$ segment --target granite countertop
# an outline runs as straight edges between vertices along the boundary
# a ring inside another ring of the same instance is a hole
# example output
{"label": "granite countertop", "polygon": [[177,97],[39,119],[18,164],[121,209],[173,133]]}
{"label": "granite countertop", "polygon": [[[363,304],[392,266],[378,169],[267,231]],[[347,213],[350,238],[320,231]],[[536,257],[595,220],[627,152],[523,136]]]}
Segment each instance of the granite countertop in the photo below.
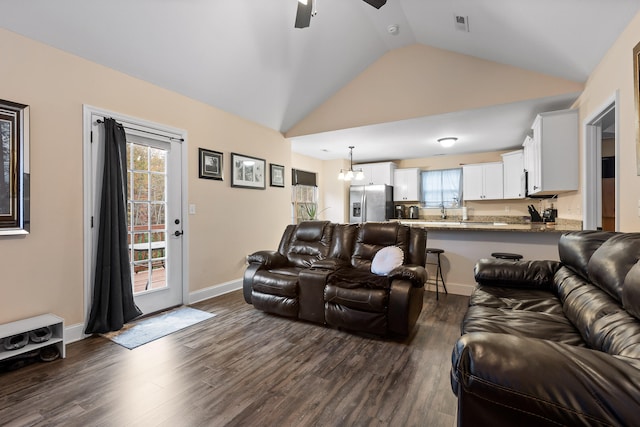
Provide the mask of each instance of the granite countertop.
{"label": "granite countertop", "polygon": [[535,232],[552,232],[561,233],[569,231],[577,231],[582,230],[582,221],[560,221],[556,223],[512,223],[501,221],[475,221],[477,220],[464,221],[453,219],[454,220],[407,219],[396,219],[395,221],[414,227],[421,227],[429,230],[448,231],[462,230],[471,231]]}

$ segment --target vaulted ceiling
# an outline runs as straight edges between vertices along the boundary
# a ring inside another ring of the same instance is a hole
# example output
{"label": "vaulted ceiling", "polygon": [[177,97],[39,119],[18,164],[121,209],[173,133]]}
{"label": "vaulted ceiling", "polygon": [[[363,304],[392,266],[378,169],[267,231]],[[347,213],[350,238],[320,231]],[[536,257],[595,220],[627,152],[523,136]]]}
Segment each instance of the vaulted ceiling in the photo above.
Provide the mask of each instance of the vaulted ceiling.
{"label": "vaulted ceiling", "polygon": [[[578,83],[583,83],[623,29],[640,8],[640,0],[389,0],[379,11],[360,0],[317,0],[317,13],[308,29],[294,29],[297,0],[89,0],[2,0],[0,26],[20,34],[222,109],[286,134],[292,128],[301,126],[306,118],[386,54],[397,49],[419,44],[495,62]],[[469,33],[455,29],[455,15],[468,18]],[[570,105],[576,94],[567,94],[566,99],[546,100],[557,106]],[[305,153],[304,138],[292,138],[294,151]],[[530,114],[542,107],[533,100],[526,107]],[[402,128],[399,119],[379,126]],[[330,144],[334,128],[324,132],[326,144]],[[460,119],[469,123],[471,111],[463,111]],[[318,147],[319,134],[305,141]],[[371,132],[375,123],[363,126],[361,130]],[[388,30],[389,25],[397,25],[399,30],[392,34]]]}

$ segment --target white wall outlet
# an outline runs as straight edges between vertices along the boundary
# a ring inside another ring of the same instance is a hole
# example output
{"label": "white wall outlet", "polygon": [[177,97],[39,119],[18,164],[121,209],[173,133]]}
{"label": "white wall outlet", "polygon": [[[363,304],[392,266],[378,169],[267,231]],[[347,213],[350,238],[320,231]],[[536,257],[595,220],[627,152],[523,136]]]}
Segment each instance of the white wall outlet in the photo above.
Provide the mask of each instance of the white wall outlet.
{"label": "white wall outlet", "polygon": [[191,215],[195,215],[196,213],[196,205],[194,204],[189,204],[189,214]]}

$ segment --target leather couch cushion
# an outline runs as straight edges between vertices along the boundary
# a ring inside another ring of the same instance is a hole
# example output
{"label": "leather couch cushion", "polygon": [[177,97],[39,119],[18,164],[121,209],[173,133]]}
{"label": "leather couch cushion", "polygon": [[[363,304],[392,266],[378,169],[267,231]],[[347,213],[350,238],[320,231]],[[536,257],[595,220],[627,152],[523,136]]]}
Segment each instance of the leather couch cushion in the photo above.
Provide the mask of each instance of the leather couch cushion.
{"label": "leather couch cushion", "polygon": [[590,279],[587,270],[589,261],[594,252],[607,240],[616,234],[614,232],[594,231],[567,232],[561,236],[558,246],[560,261],[585,279]]}
{"label": "leather couch cushion", "polygon": [[560,266],[559,262],[553,261],[542,261],[538,260],[530,261],[519,261],[515,262],[510,260],[494,259],[480,259],[474,267],[474,278],[478,284],[485,285],[520,288],[544,289],[548,290],[552,288],[554,274]]}
{"label": "leather couch cushion", "polygon": [[383,313],[377,313],[353,309],[339,304],[327,303],[325,309],[325,316],[327,324],[336,327],[356,331],[381,335],[386,333],[388,324],[387,314]]}
{"label": "leather couch cushion", "polygon": [[603,351],[606,351],[597,337],[598,331],[605,325],[599,321],[609,315],[623,310],[610,295],[567,268],[562,268],[556,275],[559,296],[563,302],[563,306],[566,317],[573,323],[590,347]]}
{"label": "leather couch cushion", "polygon": [[267,294],[289,297],[295,297],[297,296],[299,268],[282,269],[272,270],[260,270],[256,272],[253,281],[253,290],[256,291]]}
{"label": "leather couch cushion", "polygon": [[622,302],[625,309],[634,316],[640,320],[640,262],[634,265],[630,270],[625,279],[622,292]]}
{"label": "leather couch cushion", "polygon": [[297,318],[299,309],[298,299],[289,297],[266,294],[253,290],[251,299],[254,307],[263,311],[276,314],[283,316]]}
{"label": "leather couch cushion", "polygon": [[394,222],[378,223],[366,223],[361,226],[356,237],[354,252],[351,259],[352,266],[356,268],[371,271],[371,263],[376,253],[384,247],[396,245],[406,253],[408,252],[409,236],[409,227]]}
{"label": "leather couch cushion", "polygon": [[386,308],[388,303],[388,291],[384,289],[377,289],[357,288],[353,289],[345,288],[333,285],[327,285],[324,292],[324,296],[325,302],[336,304],[355,309],[364,311],[381,313],[386,312]]}
{"label": "leather couch cushion", "polygon": [[598,286],[613,297],[618,302],[622,302],[622,289],[625,278],[633,266],[638,262],[640,255],[640,233],[621,233],[613,236],[602,244],[593,254],[588,264],[588,271],[591,282]]}
{"label": "leather couch cushion", "polygon": [[327,257],[331,243],[333,227],[329,221],[305,221],[299,224],[292,236],[287,253],[287,257],[290,263],[298,267],[310,267],[316,261]]}
{"label": "leather couch cushion", "polygon": [[470,298],[469,305],[472,306],[476,305],[480,306],[505,309],[518,310],[525,310],[545,313],[557,315],[563,315],[563,309],[559,300],[549,291],[533,289],[517,289],[493,286],[478,286],[474,290]]}
{"label": "leather couch cushion", "polygon": [[329,221],[304,221],[299,224],[296,229],[294,239],[298,241],[307,242],[313,242],[318,241],[322,239],[325,227],[329,224]]}
{"label": "leather couch cushion", "polygon": [[476,306],[469,306],[462,323],[462,334],[474,332],[486,332],[506,334],[515,336],[542,339],[578,346],[584,346],[584,342],[580,334],[564,315],[553,314],[524,310]]}

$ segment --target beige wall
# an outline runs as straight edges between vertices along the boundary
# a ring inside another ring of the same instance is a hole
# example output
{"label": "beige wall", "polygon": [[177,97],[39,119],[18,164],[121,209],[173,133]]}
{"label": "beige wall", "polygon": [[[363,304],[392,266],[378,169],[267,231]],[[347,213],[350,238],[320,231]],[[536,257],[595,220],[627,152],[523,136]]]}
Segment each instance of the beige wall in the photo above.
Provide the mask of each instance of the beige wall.
{"label": "beige wall", "polygon": [[[636,163],[636,127],[638,118],[634,101],[633,48],[640,40],[640,14],[637,14],[608,52],[586,82],[585,89],[575,105],[580,108],[580,140],[582,146],[584,121],[600,111],[617,91],[619,95],[619,105],[616,111],[619,122],[619,131],[616,135],[616,139],[619,145],[619,170],[618,176],[620,200],[619,217],[620,224],[619,231],[636,232],[640,230],[640,219],[638,215],[638,202],[640,198],[640,178],[637,174]],[[574,204],[580,204],[582,195],[580,192],[576,197]],[[581,151],[581,161],[584,156]]]}
{"label": "beige wall", "polygon": [[[190,281],[188,287],[191,292],[242,278],[245,255],[255,250],[275,248],[284,227],[289,222],[290,178],[284,188],[268,187],[264,190],[230,188],[229,165],[231,151],[263,158],[267,161],[284,165],[289,172],[291,163],[290,144],[279,133],[198,102],[6,31],[0,29],[0,50],[4,58],[0,71],[0,98],[31,105],[31,234],[24,237],[0,237],[1,297],[0,323],[49,312],[62,316],[68,326],[84,321],[83,246],[83,165],[82,110],[84,104],[186,130],[188,134],[188,203],[197,204],[197,214],[189,216],[188,240]],[[225,181],[198,179],[197,152],[198,146],[224,152]]]}
{"label": "beige wall", "polygon": [[342,168],[349,168],[348,160],[338,159],[340,160],[323,161],[296,153],[292,153],[291,157],[292,161],[292,167],[294,168],[317,173],[317,182],[319,189],[319,211],[323,211],[319,214],[319,219],[328,220],[335,222],[343,222],[348,221],[347,210],[347,202],[349,183],[337,179],[338,172]]}
{"label": "beige wall", "polygon": [[435,48],[417,44],[388,52],[304,119],[287,132],[288,137],[393,121],[502,104],[530,99],[579,92],[584,88],[582,84]]}

